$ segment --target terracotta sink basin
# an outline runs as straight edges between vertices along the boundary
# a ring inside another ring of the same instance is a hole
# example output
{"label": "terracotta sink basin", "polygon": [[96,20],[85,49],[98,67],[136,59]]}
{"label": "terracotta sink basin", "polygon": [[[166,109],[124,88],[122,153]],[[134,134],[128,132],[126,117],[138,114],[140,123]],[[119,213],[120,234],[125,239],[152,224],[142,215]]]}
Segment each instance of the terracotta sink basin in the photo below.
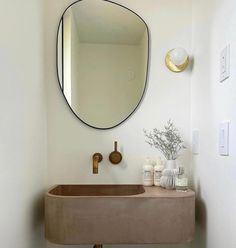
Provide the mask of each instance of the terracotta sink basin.
{"label": "terracotta sink basin", "polygon": [[141,185],[59,185],[55,187],[49,192],[51,195],[62,196],[120,196],[133,195],[140,194],[145,192],[144,187]]}
{"label": "terracotta sink basin", "polygon": [[195,227],[195,193],[190,190],[187,192],[178,192],[171,190],[167,190],[157,187],[144,187],[140,185],[58,185],[49,190],[46,194],[45,199],[45,230],[46,238],[50,241],[57,244],[73,245],[92,244],[166,244],[164,243],[174,244],[187,242],[193,240]]}

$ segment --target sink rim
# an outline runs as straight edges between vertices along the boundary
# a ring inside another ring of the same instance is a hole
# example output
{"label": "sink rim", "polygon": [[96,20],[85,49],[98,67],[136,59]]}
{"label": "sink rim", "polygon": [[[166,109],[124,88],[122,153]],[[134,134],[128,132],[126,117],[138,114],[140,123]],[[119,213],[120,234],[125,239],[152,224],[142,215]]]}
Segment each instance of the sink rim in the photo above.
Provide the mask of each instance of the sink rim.
{"label": "sink rim", "polygon": [[[46,196],[50,197],[61,198],[100,198],[102,197],[107,198],[130,197],[134,197],[142,195],[146,192],[145,187],[141,184],[58,184],[53,186],[46,192]],[[95,195],[96,194],[86,195],[71,195],[55,194],[51,192],[60,186],[66,186],[70,187],[70,186],[74,187],[73,186],[79,187],[77,186],[89,186],[94,187],[99,186],[97,187],[106,186],[113,186],[117,187],[121,186],[128,187],[136,186],[137,188],[137,189],[141,190],[140,193],[132,194],[122,194],[118,195],[114,194],[100,195],[99,194]]]}
{"label": "sink rim", "polygon": [[[55,184],[46,191],[45,195],[46,197],[62,199],[68,199],[95,198],[157,198],[155,197],[162,198],[188,198],[195,197],[195,192],[190,189],[189,189],[185,192],[178,192],[175,190],[168,190],[160,187],[154,186],[144,186],[141,184]],[[144,190],[144,192],[139,194],[129,195],[82,195],[84,196],[76,195],[71,196],[65,195],[58,195],[50,193],[52,190],[59,186],[101,186],[99,185],[105,186],[120,186],[118,185],[125,186],[142,186]]]}

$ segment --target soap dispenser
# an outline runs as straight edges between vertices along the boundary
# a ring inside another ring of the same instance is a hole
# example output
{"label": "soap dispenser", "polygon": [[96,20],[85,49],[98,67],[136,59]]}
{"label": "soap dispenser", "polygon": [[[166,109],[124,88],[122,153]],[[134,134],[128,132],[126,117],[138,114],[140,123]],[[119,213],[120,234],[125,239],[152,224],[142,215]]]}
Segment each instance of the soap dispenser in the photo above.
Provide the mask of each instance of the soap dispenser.
{"label": "soap dispenser", "polygon": [[164,164],[161,158],[159,156],[156,161],[156,165],[154,167],[154,185],[157,186],[161,186],[160,182],[162,174],[162,172],[164,169]]}
{"label": "soap dispenser", "polygon": [[154,171],[151,159],[150,158],[146,158],[144,162],[143,169],[143,185],[146,186],[153,186],[154,180],[153,173]]}

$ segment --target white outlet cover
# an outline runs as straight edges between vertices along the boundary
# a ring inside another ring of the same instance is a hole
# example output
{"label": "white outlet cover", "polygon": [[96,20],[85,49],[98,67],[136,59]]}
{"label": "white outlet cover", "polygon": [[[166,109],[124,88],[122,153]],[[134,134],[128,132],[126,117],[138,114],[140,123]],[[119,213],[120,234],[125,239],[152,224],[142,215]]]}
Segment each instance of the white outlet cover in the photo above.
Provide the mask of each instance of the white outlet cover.
{"label": "white outlet cover", "polygon": [[221,83],[230,77],[230,45],[226,46],[221,52],[220,57],[220,81]]}

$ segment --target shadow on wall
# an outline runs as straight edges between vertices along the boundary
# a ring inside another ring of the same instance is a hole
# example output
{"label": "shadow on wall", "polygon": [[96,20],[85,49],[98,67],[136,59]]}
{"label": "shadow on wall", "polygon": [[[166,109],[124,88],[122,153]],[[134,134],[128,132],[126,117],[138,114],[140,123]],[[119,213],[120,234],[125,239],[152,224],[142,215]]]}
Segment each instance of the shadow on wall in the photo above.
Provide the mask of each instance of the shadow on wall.
{"label": "shadow on wall", "polygon": [[42,243],[41,247],[45,247],[45,244],[46,242],[44,238],[44,191],[43,191],[36,195],[36,196],[34,200],[33,200],[31,217],[32,217],[31,225],[31,229],[35,235],[32,235],[32,246],[30,247],[34,247],[37,240],[37,243]]}
{"label": "shadow on wall", "polygon": [[207,213],[206,206],[203,199],[202,199],[200,182],[199,180],[197,184],[197,188],[196,195],[197,193],[196,200],[196,233],[194,245],[192,247],[196,248],[194,247],[206,248],[207,226]]}
{"label": "shadow on wall", "polygon": [[190,74],[193,70],[194,66],[194,57],[192,56],[190,56],[190,61],[189,59],[190,63],[189,61],[189,67],[188,65],[187,72],[188,70]]}

